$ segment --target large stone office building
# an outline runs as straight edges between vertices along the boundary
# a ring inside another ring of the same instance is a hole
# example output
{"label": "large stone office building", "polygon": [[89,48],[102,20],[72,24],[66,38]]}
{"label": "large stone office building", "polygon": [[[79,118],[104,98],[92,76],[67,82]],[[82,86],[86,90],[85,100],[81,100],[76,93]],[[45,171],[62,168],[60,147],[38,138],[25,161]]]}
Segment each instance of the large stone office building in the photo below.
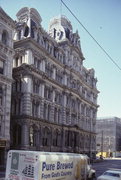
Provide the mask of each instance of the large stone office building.
{"label": "large stone office building", "polygon": [[[85,153],[92,156],[96,153],[96,135],[95,128],[96,124],[97,102],[97,97],[99,92],[96,87],[97,80],[95,77],[95,73],[94,69],[86,69],[83,65],[84,58],[81,50],[79,32],[74,32],[70,22],[65,16],[54,18],[50,21],[49,30],[47,33],[40,24],[42,20],[39,13],[34,8],[22,8],[17,14],[17,20],[15,23],[15,29],[13,20],[2,10],[0,10],[0,21],[1,25],[0,34],[0,103],[0,142],[3,146],[0,146],[0,157],[2,157],[2,162],[5,158],[4,154],[9,149],[22,149],[29,150],[52,151],[68,152]],[[14,32],[14,49],[15,53],[13,59],[13,44],[12,40],[13,34]],[[13,81],[12,92],[12,104],[11,101],[11,84]],[[12,77],[12,59],[13,61],[13,80]],[[10,120],[10,102],[11,104],[11,123]]]}
{"label": "large stone office building", "polygon": [[5,163],[7,152],[10,148],[10,116],[11,98],[11,93],[12,75],[12,64],[14,52],[13,49],[13,34],[15,27],[14,21],[4,12],[2,8],[0,8],[0,166]]}
{"label": "large stone office building", "polygon": [[17,15],[16,30],[14,46],[15,52],[15,56],[13,62],[13,78],[14,80],[12,92],[11,125],[11,148],[30,150],[51,151],[85,153],[89,155],[94,155],[96,148],[96,137],[95,130],[97,107],[98,109],[97,100],[98,91],[96,87],[97,80],[95,77],[94,69],[86,69],[83,65],[84,58],[80,46],[80,38],[78,32],[74,33],[70,22],[65,16],[54,18],[50,21],[49,28],[49,32],[46,32],[41,25],[42,20],[39,13],[34,8],[21,8]]}

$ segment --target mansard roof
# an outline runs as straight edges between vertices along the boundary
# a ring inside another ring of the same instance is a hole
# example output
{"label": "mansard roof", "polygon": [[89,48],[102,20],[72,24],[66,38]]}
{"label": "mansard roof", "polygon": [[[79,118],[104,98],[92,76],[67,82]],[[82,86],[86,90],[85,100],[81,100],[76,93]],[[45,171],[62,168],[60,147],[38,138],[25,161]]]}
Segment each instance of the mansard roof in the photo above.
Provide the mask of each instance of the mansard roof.
{"label": "mansard roof", "polygon": [[73,28],[72,27],[71,23],[67,18],[66,16],[62,15],[61,16],[55,17],[53,17],[50,21],[49,28],[50,30],[51,26],[53,26],[55,24],[59,24],[60,22],[60,26],[61,25],[65,28],[67,28],[72,31]]}
{"label": "mansard roof", "polygon": [[32,18],[33,16],[39,24],[41,23],[42,19],[39,13],[38,12],[35,8],[23,7],[25,8],[21,8],[16,15],[19,21],[20,20],[25,16],[30,17]]}
{"label": "mansard roof", "polygon": [[1,6],[0,8],[0,19],[1,19],[6,22],[7,22],[8,25],[9,23],[9,27],[11,25],[13,29],[15,27],[15,23],[11,17],[7,15],[7,14],[2,8]]}

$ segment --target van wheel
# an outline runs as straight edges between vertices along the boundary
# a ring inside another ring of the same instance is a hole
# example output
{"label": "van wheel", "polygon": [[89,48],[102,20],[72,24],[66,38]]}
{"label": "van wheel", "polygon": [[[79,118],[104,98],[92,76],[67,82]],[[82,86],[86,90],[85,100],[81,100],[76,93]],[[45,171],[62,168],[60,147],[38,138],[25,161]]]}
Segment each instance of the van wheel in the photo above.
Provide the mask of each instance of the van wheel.
{"label": "van wheel", "polygon": [[90,180],[96,180],[96,175],[94,173],[91,178],[88,179]]}
{"label": "van wheel", "polygon": [[95,174],[92,175],[92,180],[96,180],[97,179]]}

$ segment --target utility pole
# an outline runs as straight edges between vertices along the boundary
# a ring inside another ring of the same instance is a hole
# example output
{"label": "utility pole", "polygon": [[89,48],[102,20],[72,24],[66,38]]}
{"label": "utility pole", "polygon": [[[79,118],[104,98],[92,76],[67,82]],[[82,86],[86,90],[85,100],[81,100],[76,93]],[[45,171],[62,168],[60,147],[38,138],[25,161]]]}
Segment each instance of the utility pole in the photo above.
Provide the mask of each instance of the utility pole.
{"label": "utility pole", "polygon": [[111,152],[111,139],[110,138],[112,137],[107,137],[109,138],[108,149],[108,155],[110,158]]}
{"label": "utility pole", "polygon": [[101,132],[101,154],[103,157],[103,138],[104,140],[103,135],[103,129]]}

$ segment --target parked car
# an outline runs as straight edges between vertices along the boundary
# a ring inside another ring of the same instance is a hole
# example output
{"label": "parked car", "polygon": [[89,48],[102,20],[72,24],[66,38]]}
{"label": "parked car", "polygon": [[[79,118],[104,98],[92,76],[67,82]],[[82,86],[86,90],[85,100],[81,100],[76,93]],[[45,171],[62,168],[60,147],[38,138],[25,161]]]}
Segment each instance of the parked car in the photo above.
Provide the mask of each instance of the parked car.
{"label": "parked car", "polygon": [[121,170],[108,170],[106,171],[102,174],[102,175],[97,178],[97,180],[121,180]]}

